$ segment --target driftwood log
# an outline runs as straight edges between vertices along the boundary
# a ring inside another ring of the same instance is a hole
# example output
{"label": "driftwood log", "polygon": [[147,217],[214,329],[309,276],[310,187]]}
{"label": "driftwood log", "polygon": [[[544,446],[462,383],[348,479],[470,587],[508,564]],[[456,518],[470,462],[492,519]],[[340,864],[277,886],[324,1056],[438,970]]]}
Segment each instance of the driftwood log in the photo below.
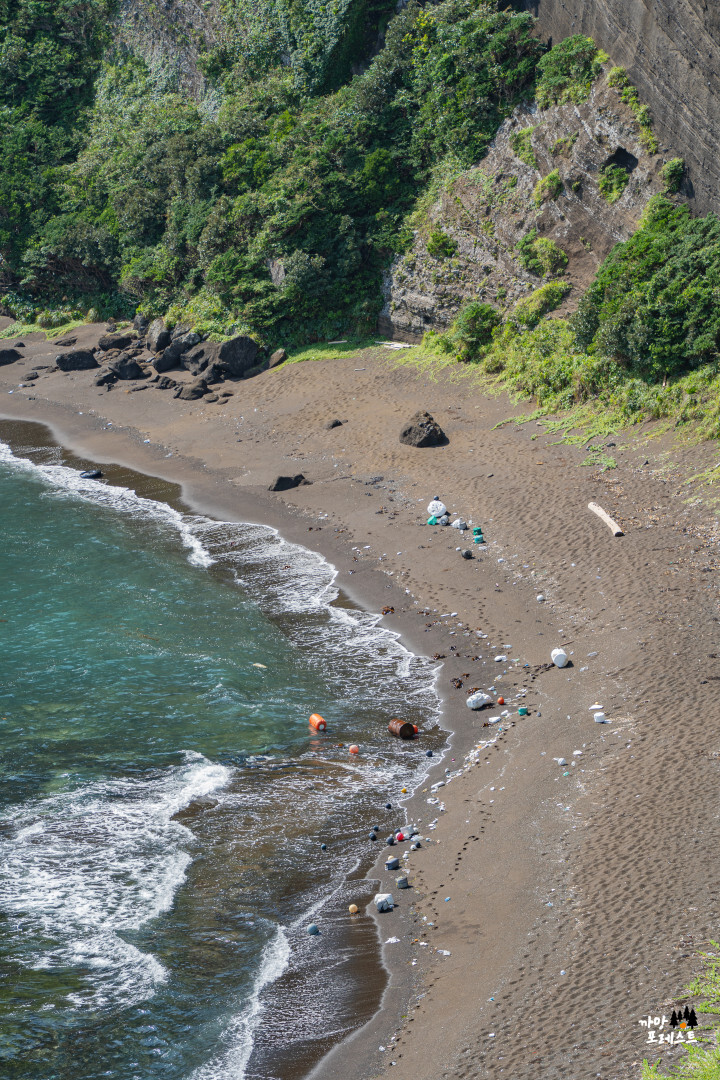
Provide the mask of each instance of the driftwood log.
{"label": "driftwood log", "polygon": [[608,527],[616,537],[624,535],[624,532],[620,526],[597,504],[591,501],[588,505],[588,509],[597,515]]}

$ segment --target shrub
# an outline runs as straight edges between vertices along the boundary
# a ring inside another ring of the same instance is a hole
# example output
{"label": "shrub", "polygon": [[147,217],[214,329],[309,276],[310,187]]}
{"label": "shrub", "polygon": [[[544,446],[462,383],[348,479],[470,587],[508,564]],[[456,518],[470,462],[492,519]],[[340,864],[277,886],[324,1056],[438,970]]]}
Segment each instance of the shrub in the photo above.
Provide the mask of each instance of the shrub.
{"label": "shrub", "polygon": [[685,164],[683,159],[679,158],[674,158],[665,163],[661,170],[661,175],[664,185],[666,193],[671,194],[676,193],[679,189],[685,173]]}
{"label": "shrub", "polygon": [[691,218],[687,206],[677,206],[662,196],[656,196],[648,205],[638,230],[627,242],[616,245],[600,267],[595,280],[581,300],[572,321],[580,346],[614,359],[645,379],[658,380],[696,368],[705,363],[720,361],[720,310],[716,300],[720,279],[720,221],[713,213],[704,218]]}
{"label": "shrub", "polygon": [[543,274],[551,275],[561,273],[567,265],[568,259],[566,254],[551,238],[537,237],[537,230],[533,229],[520,240],[516,246],[521,264],[529,271],[539,276]]}
{"label": "shrub", "polygon": [[433,256],[439,258],[450,258],[455,255],[458,249],[457,242],[439,227],[435,227],[432,231],[426,245],[428,253]]}
{"label": "shrub", "polygon": [[558,170],[554,170],[543,178],[539,180],[534,189],[533,196],[533,200],[536,206],[541,206],[543,202],[557,199],[563,190],[563,184],[559,174]]}
{"label": "shrub", "polygon": [[558,156],[569,157],[576,142],[578,137],[578,133],[574,132],[566,136],[558,138],[553,144],[551,148],[551,152],[553,156]]}
{"label": "shrub", "polygon": [[537,168],[537,163],[533,151],[531,139],[535,128],[532,126],[512,133],[510,137],[511,148],[518,158],[533,168]]}
{"label": "shrub", "polygon": [[577,103],[587,99],[593,82],[597,77],[608,56],[599,50],[592,39],[581,35],[574,35],[554,46],[538,63],[539,77],[536,92],[537,101],[541,108],[546,108],[552,105],[572,102]]}
{"label": "shrub", "polygon": [[533,326],[545,315],[559,306],[571,289],[570,285],[564,282],[552,281],[541,286],[527,297],[519,301],[515,306],[513,313],[514,318],[523,325]]}
{"label": "shrub", "polygon": [[465,361],[476,361],[486,346],[491,342],[494,331],[503,321],[497,310],[488,304],[477,301],[470,301],[461,308],[450,330],[446,336],[448,342],[457,352],[458,359]]}
{"label": "shrub", "polygon": [[612,164],[607,166],[601,171],[598,183],[600,193],[610,205],[618,200],[626,188],[630,178],[627,170],[620,166]]}

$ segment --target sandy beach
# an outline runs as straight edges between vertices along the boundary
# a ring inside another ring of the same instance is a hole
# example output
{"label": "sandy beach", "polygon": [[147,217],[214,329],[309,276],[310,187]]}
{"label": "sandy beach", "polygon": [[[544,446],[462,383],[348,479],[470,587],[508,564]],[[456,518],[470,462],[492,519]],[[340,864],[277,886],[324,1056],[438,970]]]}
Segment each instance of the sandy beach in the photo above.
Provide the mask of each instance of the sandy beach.
{"label": "sandy beach", "polygon": [[[673,1009],[699,963],[698,953],[717,932],[719,819],[716,794],[720,761],[720,641],[713,490],[694,477],[717,462],[716,446],[679,446],[648,428],[603,440],[618,467],[585,466],[586,446],[562,444],[537,423],[501,424],[532,407],[484,396],[452,367],[434,377],[398,363],[395,354],[379,348],[332,359],[284,365],[248,380],[225,383],[233,395],[214,402],[180,400],[144,380],[96,388],[92,371],[53,371],[57,347],[38,334],[23,338],[22,359],[0,368],[0,418],[40,422],[88,465],[115,462],[180,485],[188,506],[230,520],[260,521],[326,556],[338,569],[337,585],[354,601],[384,616],[411,650],[437,658],[449,748],[413,797],[390,792],[429,840],[406,860],[411,885],[394,912],[376,918],[388,982],[379,1011],[313,1069],[313,1080],[391,1075],[397,1079],[638,1077],[642,1059],[674,1061],[679,1049],[649,1045],[640,1019]],[[469,534],[426,525],[426,505],[435,493],[457,514],[482,527],[488,545],[464,560]],[[400,444],[399,429],[419,408],[430,411],[447,434],[447,446],[420,449]],[[505,699],[505,706],[477,713],[466,708],[466,693],[477,686]],[[281,493],[267,490],[278,475],[302,472],[310,483]],[[617,538],[587,507],[591,500],[601,505],[626,531]],[[382,850],[369,891],[394,886]],[[73,332],[78,348],[95,344],[104,326],[87,326]],[[557,670],[549,652],[562,644],[572,664]],[[601,705],[609,723],[594,723],[593,704]],[[487,726],[505,707],[510,715]]]}

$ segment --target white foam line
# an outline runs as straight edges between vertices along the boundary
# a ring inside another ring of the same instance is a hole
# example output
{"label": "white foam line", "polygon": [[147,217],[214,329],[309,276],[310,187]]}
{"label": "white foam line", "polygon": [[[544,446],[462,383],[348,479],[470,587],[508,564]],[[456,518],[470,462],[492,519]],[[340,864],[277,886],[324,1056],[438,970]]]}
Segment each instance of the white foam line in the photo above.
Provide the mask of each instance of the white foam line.
{"label": "white foam line", "polygon": [[221,1041],[227,1046],[224,1050],[191,1074],[190,1080],[243,1080],[254,1044],[254,1034],[261,1020],[264,1010],[261,999],[263,989],[277,980],[288,967],[290,956],[290,946],[283,927],[278,927],[274,936],[264,949],[249,1001],[238,1015],[233,1018],[221,1036]]}

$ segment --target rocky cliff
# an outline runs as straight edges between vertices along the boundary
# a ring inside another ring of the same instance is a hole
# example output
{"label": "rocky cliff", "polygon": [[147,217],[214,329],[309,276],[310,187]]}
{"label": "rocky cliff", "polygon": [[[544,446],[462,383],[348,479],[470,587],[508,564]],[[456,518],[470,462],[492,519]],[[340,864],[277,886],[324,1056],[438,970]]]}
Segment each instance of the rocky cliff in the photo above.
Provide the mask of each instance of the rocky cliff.
{"label": "rocky cliff", "polygon": [[[446,330],[465,301],[478,298],[505,311],[552,278],[570,287],[562,312],[572,308],[613,246],[631,235],[649,198],[663,190],[663,153],[653,153],[633,113],[614,86],[608,85],[607,73],[598,80],[586,102],[542,109],[521,106],[502,126],[485,159],[444,186],[428,210],[416,215],[418,226],[411,251],[396,260],[386,278],[384,305],[379,330],[400,339],[418,341],[426,330]],[[623,186],[615,191],[610,184],[614,174]]]}
{"label": "rocky cliff", "polygon": [[689,192],[695,212],[720,211],[720,5],[712,0],[544,0],[521,0],[521,5],[538,16],[540,33],[556,42],[570,35],[580,33],[590,36],[610,55],[613,63],[624,66],[652,113],[655,129],[661,141],[661,149],[669,148],[686,159],[692,188]]}

